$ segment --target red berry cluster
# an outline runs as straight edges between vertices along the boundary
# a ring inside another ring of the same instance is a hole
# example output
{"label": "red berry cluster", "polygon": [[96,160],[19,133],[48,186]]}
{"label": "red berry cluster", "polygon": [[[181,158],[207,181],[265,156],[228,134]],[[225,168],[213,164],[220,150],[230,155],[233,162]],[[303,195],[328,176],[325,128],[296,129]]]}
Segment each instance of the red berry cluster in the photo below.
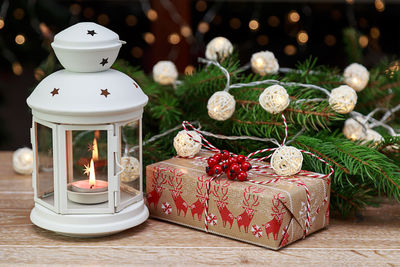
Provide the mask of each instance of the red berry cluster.
{"label": "red berry cluster", "polygon": [[243,181],[247,180],[247,171],[252,168],[251,164],[245,160],[246,158],[242,155],[235,156],[231,155],[227,150],[224,150],[219,153],[215,154],[211,157],[207,159],[208,165],[206,169],[207,174],[211,176],[225,172],[229,180],[234,180],[236,177],[239,181]]}

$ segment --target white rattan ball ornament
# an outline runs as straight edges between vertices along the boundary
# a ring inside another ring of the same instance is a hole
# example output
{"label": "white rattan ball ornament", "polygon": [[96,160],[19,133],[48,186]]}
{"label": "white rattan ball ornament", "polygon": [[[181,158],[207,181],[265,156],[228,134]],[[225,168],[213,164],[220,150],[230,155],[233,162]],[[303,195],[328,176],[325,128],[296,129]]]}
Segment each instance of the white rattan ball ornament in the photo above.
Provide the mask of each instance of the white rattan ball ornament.
{"label": "white rattan ball ornament", "polygon": [[223,37],[217,37],[213,39],[207,44],[206,49],[205,55],[207,59],[217,61],[221,61],[225,59],[227,57],[232,54],[233,50],[233,46],[232,44],[227,38]]}
{"label": "white rattan ball ornament", "polygon": [[[194,156],[200,151],[201,147],[201,138],[199,134],[198,133],[194,131],[190,131],[186,132],[185,130],[181,130],[175,137],[173,143],[175,149],[178,155],[178,156],[185,157],[192,157]],[[188,132],[192,137],[194,138],[193,139],[188,135]]]}
{"label": "white rattan ball ornament", "polygon": [[362,140],[361,144],[365,144],[369,142],[372,142],[372,145],[375,146],[379,144],[379,143],[383,141],[383,137],[377,132],[371,129],[367,129],[366,131],[366,135]]}
{"label": "white rattan ball ornament", "polygon": [[26,148],[21,148],[16,150],[13,154],[13,168],[15,172],[20,174],[27,175],[31,174],[33,170],[34,161],[33,158],[33,153],[32,149],[28,148],[24,147]]}
{"label": "white rattan ball ornament", "polygon": [[262,52],[255,53],[252,55],[251,60],[251,67],[254,73],[256,73],[262,76],[269,74],[273,74],[277,73],[279,69],[279,65],[277,60],[272,52],[268,51],[260,51]]}
{"label": "white rattan ball ornament", "polygon": [[213,94],[208,101],[207,107],[209,116],[214,119],[219,121],[223,121],[228,119],[231,117],[235,110],[235,105],[236,103],[234,98],[232,95],[225,91],[218,91]]}
{"label": "white rattan ball ornament", "polygon": [[259,102],[262,107],[263,108],[268,112],[274,114],[280,113],[286,109],[290,102],[289,96],[285,88],[279,85],[273,85],[268,87],[263,91],[259,97]]}
{"label": "white rattan ball ornament", "polygon": [[350,88],[352,87],[346,85],[342,85],[332,90],[329,99],[329,104],[334,111],[341,114],[346,114],[352,111],[354,108],[357,102],[357,95],[353,88]]}
{"label": "white rattan ball ornament", "polygon": [[370,75],[368,71],[363,65],[356,63],[352,63],[347,67],[345,68],[343,76],[344,76],[345,83],[351,87],[356,91],[358,92],[364,89],[367,85],[368,84]]}
{"label": "white rattan ball ornament", "polygon": [[290,146],[281,146],[274,152],[271,158],[271,166],[274,170],[276,174],[283,176],[289,176],[297,174],[302,168],[303,157],[301,152],[297,148]]}
{"label": "white rattan ball ornament", "polygon": [[369,127],[361,117],[357,116],[356,118],[350,118],[345,121],[343,129],[343,133],[345,137],[353,141],[358,141],[356,140],[364,139],[366,136],[366,130],[370,128]]}
{"label": "white rattan ball ornament", "polygon": [[153,80],[162,85],[175,84],[178,77],[178,72],[176,67],[174,63],[170,61],[159,61],[158,63],[153,66]]}
{"label": "white rattan ball ornament", "polygon": [[134,157],[133,157],[126,156],[121,158],[121,166],[123,169],[122,173],[120,174],[120,178],[122,182],[130,182],[135,180],[139,177],[140,173],[140,164],[138,160]]}

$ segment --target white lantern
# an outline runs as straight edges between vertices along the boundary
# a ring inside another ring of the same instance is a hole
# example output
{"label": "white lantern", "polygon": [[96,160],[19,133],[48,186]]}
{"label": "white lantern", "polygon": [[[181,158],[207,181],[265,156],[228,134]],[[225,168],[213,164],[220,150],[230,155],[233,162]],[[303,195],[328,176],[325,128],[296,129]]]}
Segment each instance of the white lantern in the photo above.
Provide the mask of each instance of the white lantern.
{"label": "white lantern", "polygon": [[344,70],[344,74],[343,74],[346,84],[353,88],[354,90],[358,92],[363,90],[367,85],[369,80],[370,75],[368,71],[363,65],[356,63],[352,63]]}
{"label": "white lantern", "polygon": [[267,74],[273,74],[277,73],[279,69],[279,65],[277,60],[272,52],[268,51],[263,51],[255,53],[254,53],[251,58],[251,67],[253,71],[254,72],[262,76],[266,75]]}
{"label": "white lantern", "polygon": [[[69,45],[67,54],[57,53],[58,58],[63,62],[71,60],[68,64],[63,64],[67,69],[56,72],[43,79],[26,101],[33,112],[33,123],[31,131],[31,139],[34,155],[33,183],[35,206],[31,213],[31,221],[39,227],[67,235],[87,237],[113,234],[142,223],[148,218],[149,213],[143,199],[142,172],[142,113],[148,99],[136,82],[126,75],[118,71],[109,69],[115,59],[113,50],[103,50],[96,52],[98,48],[109,44],[106,40],[114,40],[115,33],[99,25],[92,23],[79,23],[56,35],[53,47],[59,47],[60,43]],[[140,162],[138,169],[130,173],[135,177],[126,177],[124,160],[127,156]],[[105,58],[109,59],[102,72],[86,72],[92,70],[93,62],[101,61]],[[79,54],[83,50],[87,51],[88,61],[80,61],[80,68],[71,59],[76,58],[75,51]],[[79,69],[85,72],[73,72]]]}
{"label": "white lantern", "polygon": [[213,39],[207,44],[206,49],[205,55],[207,59],[217,61],[221,61],[225,59],[227,57],[232,54],[233,49],[233,45],[232,44],[227,38],[223,37],[217,37]]}

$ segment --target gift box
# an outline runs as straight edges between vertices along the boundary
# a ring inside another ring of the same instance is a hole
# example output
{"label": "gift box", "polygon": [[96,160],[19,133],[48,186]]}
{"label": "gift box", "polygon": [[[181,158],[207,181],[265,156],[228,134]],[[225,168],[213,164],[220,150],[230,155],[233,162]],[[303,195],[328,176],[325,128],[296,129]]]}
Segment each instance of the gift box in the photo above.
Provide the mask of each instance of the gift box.
{"label": "gift box", "polygon": [[[261,172],[253,169],[248,172],[249,181],[242,182],[229,180],[225,174],[211,181],[212,177],[207,175],[205,171],[207,163],[204,159],[198,158],[190,159],[177,157],[147,166],[146,185],[147,203],[152,217],[253,244],[276,250],[327,226],[329,222],[329,210],[330,182],[329,178],[317,178],[321,175],[305,171],[290,177],[278,177],[273,175],[273,170],[267,167]],[[205,158],[212,156],[213,152],[201,151],[198,156]],[[209,183],[209,193],[207,201],[207,183]]]}

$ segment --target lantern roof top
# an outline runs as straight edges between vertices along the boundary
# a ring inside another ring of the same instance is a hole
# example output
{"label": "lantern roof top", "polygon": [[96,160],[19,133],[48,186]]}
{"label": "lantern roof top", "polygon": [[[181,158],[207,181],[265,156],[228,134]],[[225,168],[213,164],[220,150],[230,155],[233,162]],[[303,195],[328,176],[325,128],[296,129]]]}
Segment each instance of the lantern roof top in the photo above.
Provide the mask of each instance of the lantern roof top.
{"label": "lantern roof top", "polygon": [[135,81],[125,74],[116,70],[111,69],[100,72],[83,73],[71,72],[67,70],[60,70],[44,78],[28,98],[27,103],[32,110],[34,116],[40,119],[57,123],[86,124],[111,123],[121,121],[125,121],[142,117],[143,107],[148,103],[148,98]]}
{"label": "lantern roof top", "polygon": [[125,42],[119,40],[119,35],[112,31],[107,28],[95,23],[91,22],[82,22],[71,26],[67,28],[55,35],[54,40],[52,44],[53,47],[57,47],[69,49],[95,49],[111,47],[125,43]]}

